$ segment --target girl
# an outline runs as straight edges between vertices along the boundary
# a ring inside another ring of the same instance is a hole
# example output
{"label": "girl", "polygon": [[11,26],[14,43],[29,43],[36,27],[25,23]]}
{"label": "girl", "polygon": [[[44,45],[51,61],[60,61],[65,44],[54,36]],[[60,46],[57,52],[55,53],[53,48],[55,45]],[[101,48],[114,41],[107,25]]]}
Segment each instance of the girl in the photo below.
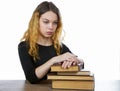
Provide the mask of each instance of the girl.
{"label": "girl", "polygon": [[45,1],[38,5],[38,6],[33,13],[31,20],[30,20],[28,28],[26,32],[25,32],[21,42],[19,43],[18,48],[19,56],[21,63],[23,69],[25,74],[26,79],[31,83],[35,83],[40,81],[41,80],[46,79],[47,75],[47,74],[50,70],[51,65],[58,63],[65,69],[70,67],[72,65],[76,65],[80,63],[83,64],[83,61],[79,59],[78,58],[76,55],[72,54],[68,47],[64,44],[60,42],[60,38],[62,30],[62,23],[60,13],[58,8],[51,2],[50,2]]}

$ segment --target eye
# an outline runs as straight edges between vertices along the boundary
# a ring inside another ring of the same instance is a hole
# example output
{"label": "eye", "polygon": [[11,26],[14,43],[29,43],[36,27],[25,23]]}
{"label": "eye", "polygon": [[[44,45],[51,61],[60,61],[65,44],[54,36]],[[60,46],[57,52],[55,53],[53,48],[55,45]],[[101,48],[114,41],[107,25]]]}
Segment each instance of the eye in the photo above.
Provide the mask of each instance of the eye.
{"label": "eye", "polygon": [[57,22],[53,22],[53,24],[57,25],[59,23]]}
{"label": "eye", "polygon": [[42,21],[46,24],[48,24],[50,22],[48,21]]}

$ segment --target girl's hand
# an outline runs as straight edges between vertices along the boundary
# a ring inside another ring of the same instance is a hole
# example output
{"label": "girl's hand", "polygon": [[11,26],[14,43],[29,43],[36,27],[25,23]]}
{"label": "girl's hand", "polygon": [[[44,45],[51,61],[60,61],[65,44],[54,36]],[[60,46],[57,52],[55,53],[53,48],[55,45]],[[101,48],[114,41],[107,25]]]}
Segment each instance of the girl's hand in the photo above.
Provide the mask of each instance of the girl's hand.
{"label": "girl's hand", "polygon": [[73,58],[72,58],[63,62],[62,65],[63,68],[68,68],[73,65],[79,65],[83,67],[81,68],[84,68],[84,64],[83,60],[78,58],[79,57],[75,57]]}
{"label": "girl's hand", "polygon": [[53,59],[53,64],[58,63],[58,64],[62,64],[63,69],[64,68],[68,68],[72,65],[76,65],[82,63],[80,64],[84,64],[83,60],[81,59],[77,59],[79,58],[75,55],[71,53],[67,52],[63,54],[55,57]]}

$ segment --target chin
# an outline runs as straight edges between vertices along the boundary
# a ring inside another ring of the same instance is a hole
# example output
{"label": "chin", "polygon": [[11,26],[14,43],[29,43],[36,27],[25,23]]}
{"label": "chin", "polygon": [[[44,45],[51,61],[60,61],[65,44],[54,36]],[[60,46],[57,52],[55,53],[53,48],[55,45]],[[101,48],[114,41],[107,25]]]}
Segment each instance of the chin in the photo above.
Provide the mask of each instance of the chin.
{"label": "chin", "polygon": [[51,38],[53,36],[51,35],[48,35],[44,37],[48,38]]}

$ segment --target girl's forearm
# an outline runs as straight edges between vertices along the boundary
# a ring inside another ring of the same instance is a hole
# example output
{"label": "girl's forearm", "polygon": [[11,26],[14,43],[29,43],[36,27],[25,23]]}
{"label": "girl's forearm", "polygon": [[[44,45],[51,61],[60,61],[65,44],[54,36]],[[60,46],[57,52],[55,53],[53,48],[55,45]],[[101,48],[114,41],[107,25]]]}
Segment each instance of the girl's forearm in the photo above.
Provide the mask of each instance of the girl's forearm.
{"label": "girl's forearm", "polygon": [[50,67],[54,64],[53,59],[48,60],[47,62],[40,66],[35,69],[36,76],[40,79],[45,76],[50,69]]}

